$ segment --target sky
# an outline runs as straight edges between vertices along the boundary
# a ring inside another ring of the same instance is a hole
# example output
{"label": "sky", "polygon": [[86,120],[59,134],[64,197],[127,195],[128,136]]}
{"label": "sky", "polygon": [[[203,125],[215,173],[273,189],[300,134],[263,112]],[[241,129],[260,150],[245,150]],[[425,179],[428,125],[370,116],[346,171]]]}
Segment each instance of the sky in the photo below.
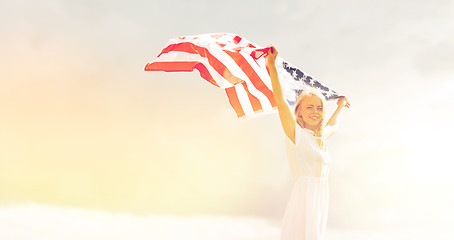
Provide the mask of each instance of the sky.
{"label": "sky", "polygon": [[6,0],[0,2],[0,63],[2,67],[0,74],[0,204],[4,223],[12,222],[7,213],[23,206],[36,206],[41,210],[73,208],[110,214],[128,214],[145,219],[163,215],[187,219],[198,216],[237,218],[249,217],[268,221],[278,228],[293,184],[285,157],[284,135],[276,113],[245,121],[238,120],[222,89],[217,89],[194,73],[144,72],[145,64],[158,55],[168,39],[186,35],[220,32],[236,33],[261,47],[272,43],[278,48],[280,56],[335,90],[347,96],[352,106],[343,113],[339,130],[327,143],[334,162],[330,178],[330,200],[328,232],[364,231],[373,233],[400,232],[420,233],[406,239],[422,239],[423,232],[436,232],[439,239],[454,235],[451,229],[454,197],[450,142],[454,129],[450,127],[454,108],[450,90],[454,87],[454,20],[452,0],[424,1],[357,0],[347,1],[322,0],[240,1],[175,0],[161,1],[54,1]]}

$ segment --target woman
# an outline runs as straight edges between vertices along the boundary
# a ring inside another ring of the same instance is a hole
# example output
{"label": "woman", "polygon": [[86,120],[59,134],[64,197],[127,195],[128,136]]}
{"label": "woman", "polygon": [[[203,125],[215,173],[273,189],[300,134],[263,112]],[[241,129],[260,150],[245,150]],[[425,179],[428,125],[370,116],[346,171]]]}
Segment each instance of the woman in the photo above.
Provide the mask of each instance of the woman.
{"label": "woman", "polygon": [[278,53],[274,46],[271,46],[266,57],[266,65],[271,77],[274,96],[277,104],[280,120],[285,133],[288,138],[292,143],[294,152],[289,152],[289,163],[292,177],[296,180],[283,218],[281,234],[281,240],[319,240],[324,239],[327,221],[328,199],[328,176],[331,163],[330,154],[326,151],[325,140],[335,132],[339,116],[343,108],[351,106],[345,97],[339,98],[337,103],[338,107],[325,125],[323,123],[325,108],[324,97],[315,91],[305,91],[297,100],[294,112],[296,119],[294,119],[289,107],[284,99],[275,65],[275,60]]}

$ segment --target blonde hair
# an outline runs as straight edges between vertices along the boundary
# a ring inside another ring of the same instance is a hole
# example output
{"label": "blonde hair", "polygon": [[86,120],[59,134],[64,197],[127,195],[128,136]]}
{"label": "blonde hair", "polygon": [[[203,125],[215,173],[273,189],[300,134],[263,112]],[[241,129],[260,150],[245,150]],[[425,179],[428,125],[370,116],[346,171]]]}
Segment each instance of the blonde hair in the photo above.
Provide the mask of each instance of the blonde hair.
{"label": "blonde hair", "polygon": [[325,110],[326,103],[325,105],[325,97],[319,92],[313,89],[308,89],[303,92],[298,98],[295,105],[294,114],[296,118],[296,123],[302,125],[303,129],[305,127],[305,123],[303,119],[299,117],[297,113],[301,104],[303,99],[308,96],[314,96],[319,97],[322,103],[322,109],[321,120],[314,132],[314,136],[316,137],[316,140],[320,149],[325,150],[326,150],[325,141],[323,137],[323,135]]}

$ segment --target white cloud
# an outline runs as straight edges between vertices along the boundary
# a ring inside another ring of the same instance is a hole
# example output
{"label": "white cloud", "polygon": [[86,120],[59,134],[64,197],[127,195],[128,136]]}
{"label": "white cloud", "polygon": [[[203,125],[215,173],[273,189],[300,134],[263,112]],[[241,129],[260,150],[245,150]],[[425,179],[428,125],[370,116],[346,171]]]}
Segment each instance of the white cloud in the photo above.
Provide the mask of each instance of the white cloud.
{"label": "white cloud", "polygon": [[263,219],[243,217],[239,218],[216,216],[206,216],[180,217],[167,215],[137,216],[126,214],[116,214],[65,207],[56,207],[32,204],[15,206],[0,207],[0,239],[36,240],[41,239],[89,240],[110,239],[157,239],[162,240],[167,239],[210,240],[214,239],[225,240],[249,240],[278,239],[279,229],[276,224]]}
{"label": "white cloud", "polygon": [[[130,239],[140,240],[144,239],[175,240],[210,240],[214,239],[221,240],[274,240],[279,239],[280,229],[279,223],[273,222],[258,218],[246,217],[199,216],[181,217],[167,215],[137,216],[126,214],[118,214],[65,207],[59,207],[31,204],[7,206],[0,207],[0,239],[38,240],[58,240],[62,239],[69,240],[92,240],[107,239],[111,240]],[[435,229],[420,229],[416,232],[409,229],[388,230],[384,229],[373,231],[349,231],[334,229],[327,229],[327,239],[348,240],[380,240],[385,239],[389,240],[410,239],[418,240],[427,239],[434,236],[441,240],[450,239],[454,235],[446,233],[438,236],[432,232]]]}

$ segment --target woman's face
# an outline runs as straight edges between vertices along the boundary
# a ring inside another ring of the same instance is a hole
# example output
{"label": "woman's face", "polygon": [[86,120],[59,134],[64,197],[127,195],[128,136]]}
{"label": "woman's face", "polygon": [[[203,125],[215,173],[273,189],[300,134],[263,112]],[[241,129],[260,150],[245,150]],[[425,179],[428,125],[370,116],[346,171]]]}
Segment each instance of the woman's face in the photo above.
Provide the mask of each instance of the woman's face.
{"label": "woman's face", "polygon": [[302,118],[304,122],[304,127],[308,128],[312,128],[318,126],[318,124],[322,121],[323,109],[322,101],[318,96],[312,95],[308,95],[303,98],[298,108],[297,113],[296,112],[298,118]]}

